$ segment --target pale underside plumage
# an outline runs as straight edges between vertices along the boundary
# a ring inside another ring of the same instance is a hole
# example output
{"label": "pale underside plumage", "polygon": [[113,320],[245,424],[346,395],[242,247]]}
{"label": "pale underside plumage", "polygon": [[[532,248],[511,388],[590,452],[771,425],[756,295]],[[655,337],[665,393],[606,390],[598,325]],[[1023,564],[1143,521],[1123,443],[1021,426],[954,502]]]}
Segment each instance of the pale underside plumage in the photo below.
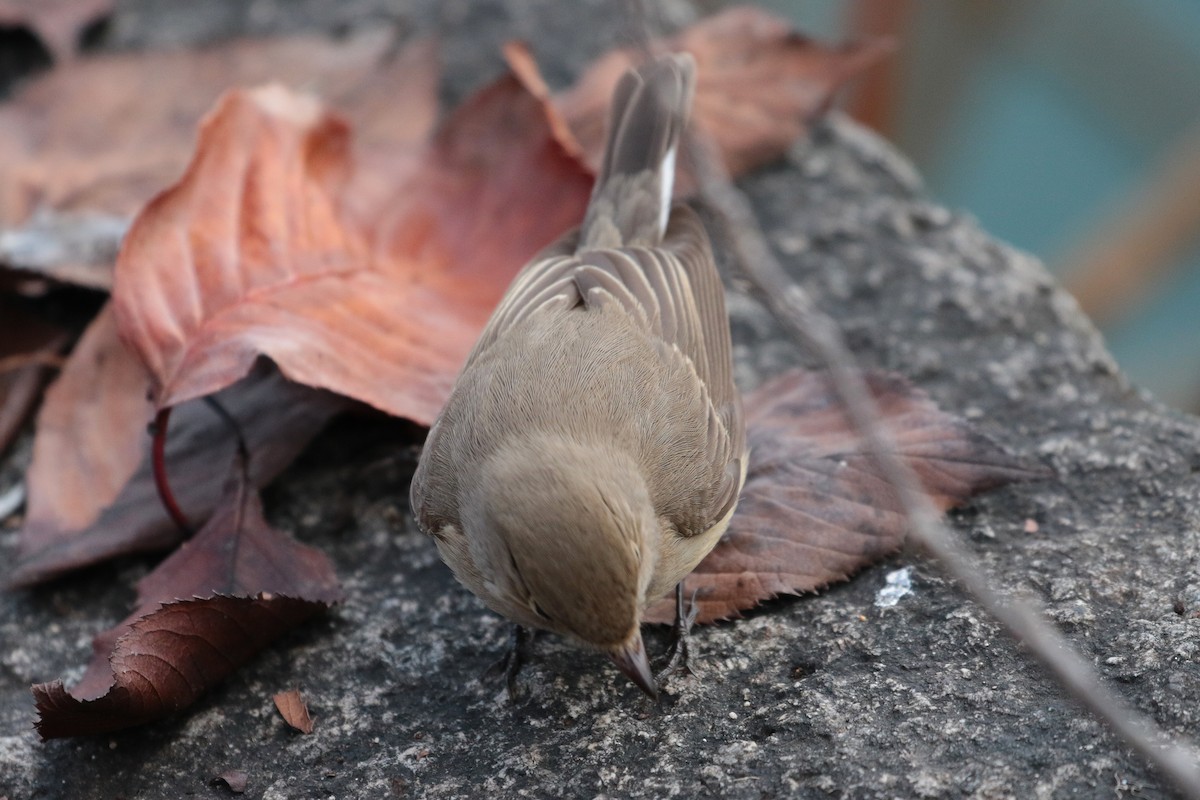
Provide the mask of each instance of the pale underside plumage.
{"label": "pale underside plumage", "polygon": [[[691,63],[676,56],[629,75],[617,91],[614,136],[583,230],[570,234],[536,258],[515,279],[480,338],[428,439],[412,485],[412,507],[422,528],[436,537],[441,555],[462,582],[495,610],[519,623],[568,633],[596,646],[616,645],[629,632],[599,617],[639,620],[642,606],[671,589],[713,548],[733,511],[744,475],[745,441],[740,398],[732,379],[731,348],[723,289],[705,232],[696,215],[684,205],[671,208],[665,232],[660,228],[665,199],[662,166],[672,160],[692,81]],[[534,558],[511,543],[534,530]],[[571,621],[538,603],[574,606]],[[632,145],[631,131],[650,142],[643,151]],[[647,101],[646,84],[659,90]],[[637,600],[637,610],[621,606]]]}

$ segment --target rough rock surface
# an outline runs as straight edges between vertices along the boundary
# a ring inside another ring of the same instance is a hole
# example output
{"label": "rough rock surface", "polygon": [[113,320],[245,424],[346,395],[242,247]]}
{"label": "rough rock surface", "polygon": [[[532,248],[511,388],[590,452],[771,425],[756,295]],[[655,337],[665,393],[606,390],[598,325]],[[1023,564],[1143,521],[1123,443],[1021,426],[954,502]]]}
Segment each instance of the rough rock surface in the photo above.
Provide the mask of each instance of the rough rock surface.
{"label": "rough rock surface", "polygon": [[[696,676],[675,679],[659,704],[646,700],[604,661],[549,637],[537,640],[535,661],[522,674],[523,700],[511,707],[500,684],[479,679],[505,646],[507,627],[457,584],[409,519],[404,501],[417,450],[405,426],[357,421],[337,424],[266,496],[271,521],[332,554],[348,589],[346,605],[278,644],[174,720],[115,736],[41,744],[33,731],[29,683],[81,674],[92,634],[122,618],[146,561],[126,560],[34,591],[0,596],[0,798],[228,797],[211,778],[230,769],[246,770],[250,798],[511,797],[1058,797],[1168,796],[1163,784],[1100,725],[1088,717],[934,565],[908,552],[818,596],[776,601],[743,619],[696,632]],[[952,515],[951,523],[1003,590],[1038,602],[1115,688],[1174,735],[1195,735],[1200,721],[1200,482],[1200,422],[1163,407],[1126,383],[1095,330],[1036,261],[989,238],[973,221],[929,202],[910,166],[873,136],[835,116],[781,163],[744,181],[773,245],[792,273],[841,324],[863,363],[898,371],[1013,450],[1054,466],[1057,479],[995,491]],[[316,26],[348,24],[356,14],[394,8],[411,31],[440,26],[447,36],[448,96],[459,96],[498,69],[497,43],[514,35],[531,39],[558,85],[621,33],[614,3],[445,2],[413,9],[397,3],[169,2],[124,3],[110,34],[121,45],[195,40],[298,15]],[[746,388],[804,358],[760,307],[735,293],[731,301],[740,380]],[[290,732],[272,708],[273,692],[300,686],[317,723],[311,737]],[[914,565],[914,590],[888,610],[873,605],[888,570]],[[0,491],[16,482],[28,458],[28,442],[0,468]],[[11,557],[15,536],[0,533],[0,562]],[[687,7],[664,3],[675,23],[687,19]]]}

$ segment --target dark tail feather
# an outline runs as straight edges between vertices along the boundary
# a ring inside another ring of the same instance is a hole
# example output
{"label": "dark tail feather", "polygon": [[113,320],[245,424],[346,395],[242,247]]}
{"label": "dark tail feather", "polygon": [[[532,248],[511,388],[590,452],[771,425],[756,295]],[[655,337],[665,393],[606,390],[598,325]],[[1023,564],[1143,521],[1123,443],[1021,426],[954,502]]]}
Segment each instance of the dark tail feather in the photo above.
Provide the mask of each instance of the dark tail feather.
{"label": "dark tail feather", "polygon": [[608,139],[602,167],[597,179],[582,229],[580,249],[629,245],[655,245],[661,241],[670,207],[678,142],[689,112],[694,88],[695,62],[689,54],[674,54],[663,57],[624,74],[614,93]]}

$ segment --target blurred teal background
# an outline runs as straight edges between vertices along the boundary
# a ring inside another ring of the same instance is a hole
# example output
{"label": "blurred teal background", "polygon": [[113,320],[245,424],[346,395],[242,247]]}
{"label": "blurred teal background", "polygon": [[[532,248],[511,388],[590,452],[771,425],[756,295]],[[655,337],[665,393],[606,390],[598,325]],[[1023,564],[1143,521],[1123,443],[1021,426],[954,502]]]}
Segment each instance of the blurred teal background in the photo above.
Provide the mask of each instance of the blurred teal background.
{"label": "blurred teal background", "polygon": [[[932,195],[947,205],[973,214],[990,233],[1040,257],[1077,296],[1101,326],[1112,352],[1132,379],[1175,407],[1200,411],[1200,0],[775,0],[765,3],[818,37],[838,39],[880,31],[898,36],[901,47],[881,78],[890,97],[881,113],[862,113],[916,162]],[[860,112],[863,99],[851,93],[850,110]],[[1113,280],[1114,270],[1123,270],[1124,280]]]}

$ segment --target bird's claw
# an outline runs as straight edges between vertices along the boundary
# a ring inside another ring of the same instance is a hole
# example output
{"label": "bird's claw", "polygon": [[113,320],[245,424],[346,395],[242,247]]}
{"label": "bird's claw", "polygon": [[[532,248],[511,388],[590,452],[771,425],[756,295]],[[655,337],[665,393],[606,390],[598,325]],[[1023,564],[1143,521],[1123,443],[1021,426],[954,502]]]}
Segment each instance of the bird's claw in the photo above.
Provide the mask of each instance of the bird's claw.
{"label": "bird's claw", "polygon": [[691,629],[698,615],[698,607],[695,602],[696,591],[685,605],[682,581],[676,586],[676,613],[669,644],[661,668],[655,673],[655,682],[660,685],[672,674],[677,671],[687,675],[695,674],[691,668],[688,641]]}
{"label": "bird's claw", "polygon": [[503,676],[505,680],[507,695],[510,703],[516,704],[518,697],[517,678],[529,655],[530,646],[534,637],[534,631],[521,625],[514,625],[510,637],[510,643],[503,656],[488,667],[484,674],[484,678],[493,679]]}

